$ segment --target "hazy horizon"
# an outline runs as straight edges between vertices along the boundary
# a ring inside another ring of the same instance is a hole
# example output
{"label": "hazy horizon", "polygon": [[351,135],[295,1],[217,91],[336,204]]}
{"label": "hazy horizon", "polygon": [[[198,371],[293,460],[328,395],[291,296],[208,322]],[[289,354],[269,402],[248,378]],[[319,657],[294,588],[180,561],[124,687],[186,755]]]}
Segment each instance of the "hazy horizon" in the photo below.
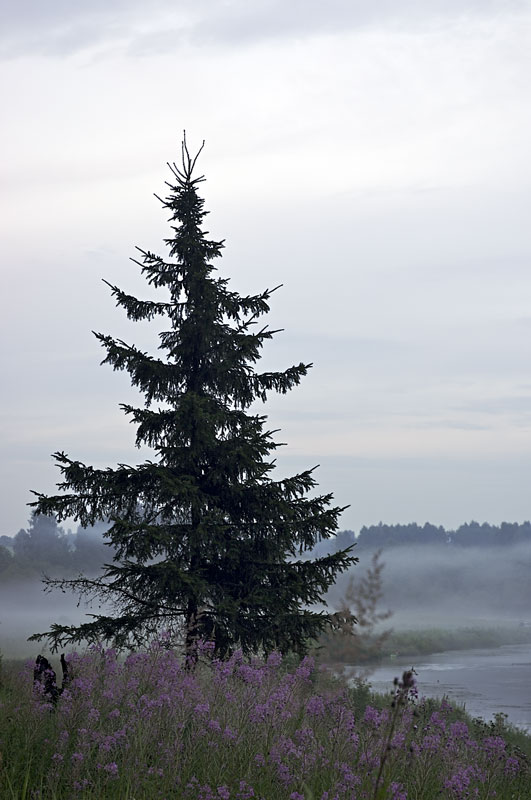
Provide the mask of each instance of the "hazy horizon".
{"label": "hazy horizon", "polygon": [[[379,610],[392,609],[393,615],[383,626],[397,630],[439,627],[443,628],[492,627],[520,624],[531,624],[531,591],[527,578],[531,564],[531,547],[530,543],[502,548],[457,548],[451,552],[446,548],[426,546],[386,548],[380,557],[385,565],[382,574],[383,596]],[[80,624],[88,612],[100,613],[102,606],[95,602],[91,609],[83,602],[78,606],[76,596],[56,590],[46,594],[41,580],[37,578],[4,581],[0,585],[0,608],[9,609],[9,613],[0,615],[0,650],[6,655],[29,655],[39,652],[48,652],[47,644],[25,641],[32,633],[48,630],[51,623]],[[360,563],[339,578],[328,593],[327,600],[331,609],[338,608],[350,576],[359,581],[371,565],[370,551],[359,551]]]}

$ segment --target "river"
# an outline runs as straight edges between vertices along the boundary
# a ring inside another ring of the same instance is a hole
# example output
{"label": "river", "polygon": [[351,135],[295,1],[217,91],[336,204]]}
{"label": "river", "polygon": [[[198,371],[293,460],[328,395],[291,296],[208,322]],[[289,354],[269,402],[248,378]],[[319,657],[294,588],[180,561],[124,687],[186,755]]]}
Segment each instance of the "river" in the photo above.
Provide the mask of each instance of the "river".
{"label": "river", "polygon": [[419,696],[438,697],[445,695],[456,704],[464,705],[468,714],[490,721],[496,713],[506,713],[510,722],[531,734],[531,644],[501,646],[495,649],[477,649],[443,652],[414,659],[398,658],[374,669],[367,680],[375,691],[384,693],[391,690],[394,677],[399,676],[404,670],[413,666],[417,673]]}

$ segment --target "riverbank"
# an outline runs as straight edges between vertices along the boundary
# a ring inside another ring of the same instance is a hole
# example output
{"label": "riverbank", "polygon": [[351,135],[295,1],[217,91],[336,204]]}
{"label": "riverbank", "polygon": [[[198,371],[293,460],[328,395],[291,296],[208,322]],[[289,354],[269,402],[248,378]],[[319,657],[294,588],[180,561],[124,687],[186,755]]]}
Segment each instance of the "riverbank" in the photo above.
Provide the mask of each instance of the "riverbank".
{"label": "riverbank", "polygon": [[501,715],[510,723],[531,734],[531,696],[529,690],[529,676],[531,672],[531,644],[518,644],[486,649],[454,650],[416,658],[400,657],[381,663],[371,669],[367,679],[375,690],[385,692],[390,680],[403,669],[414,667],[418,674],[419,692],[430,698],[445,697],[455,704],[464,708],[472,717],[480,717],[488,722],[494,720]]}
{"label": "riverbank", "polygon": [[383,641],[380,652],[373,660],[376,663],[398,657],[405,657],[412,658],[448,651],[468,650],[477,648],[486,649],[501,647],[507,645],[517,645],[531,643],[531,626],[524,625],[514,626],[486,626],[466,627],[449,629],[439,628],[404,629],[394,631]]}

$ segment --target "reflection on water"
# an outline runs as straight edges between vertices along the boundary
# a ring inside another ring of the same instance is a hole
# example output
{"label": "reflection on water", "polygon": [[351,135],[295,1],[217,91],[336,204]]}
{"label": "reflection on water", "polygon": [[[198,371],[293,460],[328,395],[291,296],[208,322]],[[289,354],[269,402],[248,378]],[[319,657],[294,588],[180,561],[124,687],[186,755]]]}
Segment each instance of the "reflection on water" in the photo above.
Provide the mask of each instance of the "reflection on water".
{"label": "reflection on water", "polygon": [[368,680],[376,692],[387,692],[391,690],[394,677],[399,675],[403,669],[413,666],[418,674],[417,679],[420,696],[441,697],[445,694],[451,701],[465,706],[468,713],[489,721],[498,713],[506,713],[509,721],[523,729],[531,732],[531,644],[505,646],[492,650],[470,650],[439,653],[414,661],[398,658],[375,669]]}

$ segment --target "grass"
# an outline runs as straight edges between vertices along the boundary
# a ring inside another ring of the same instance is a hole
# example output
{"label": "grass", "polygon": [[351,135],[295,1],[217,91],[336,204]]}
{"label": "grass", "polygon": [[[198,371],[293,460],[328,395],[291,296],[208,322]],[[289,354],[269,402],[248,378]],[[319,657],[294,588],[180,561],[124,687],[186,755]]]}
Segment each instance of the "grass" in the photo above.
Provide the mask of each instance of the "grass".
{"label": "grass", "polygon": [[383,643],[380,654],[379,659],[397,655],[405,657],[429,655],[438,652],[479,648],[496,648],[504,645],[519,644],[525,644],[531,642],[531,628],[522,626],[504,627],[469,627],[453,629],[443,629],[437,628],[393,631]]}
{"label": "grass", "polygon": [[478,798],[482,800],[531,800],[531,738],[509,726],[501,716],[491,726],[471,719],[444,700],[417,700],[414,687],[402,681],[389,696],[373,695],[363,683],[351,688],[325,671],[316,671],[311,658],[285,667],[279,654],[272,654],[267,661],[245,662],[238,653],[226,662],[211,661],[207,644],[202,662],[194,672],[185,669],[177,655],[162,642],[120,661],[114,651],[95,650],[69,656],[73,678],[55,707],[33,684],[33,664],[4,664],[0,686],[0,798],[8,800],[68,800],[75,798],[138,800],[354,800],[418,800]]}
{"label": "grass", "polygon": [[531,627],[508,625],[493,627],[468,627],[449,629],[437,628],[385,630],[377,633],[374,630],[351,634],[325,633],[316,644],[315,655],[321,663],[359,667],[378,663],[398,656],[413,659],[439,652],[478,648],[491,649],[506,645],[526,644],[531,642]]}

